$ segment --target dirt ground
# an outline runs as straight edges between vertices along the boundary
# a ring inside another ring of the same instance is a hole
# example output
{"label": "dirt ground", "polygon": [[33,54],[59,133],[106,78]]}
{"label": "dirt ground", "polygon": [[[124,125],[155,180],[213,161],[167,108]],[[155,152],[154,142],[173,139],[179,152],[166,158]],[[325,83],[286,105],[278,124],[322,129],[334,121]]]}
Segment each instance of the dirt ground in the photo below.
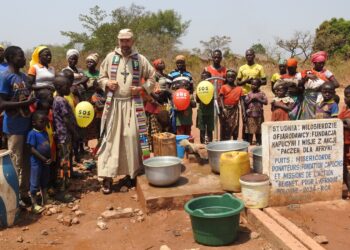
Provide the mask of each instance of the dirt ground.
{"label": "dirt ground", "polygon": [[[49,216],[45,215],[34,215],[28,212],[21,212],[19,223],[16,226],[0,231],[0,249],[85,249],[159,249],[161,245],[166,245],[172,249],[212,249],[201,245],[194,242],[190,220],[188,215],[183,211],[161,211],[150,215],[146,215],[144,221],[140,222],[135,222],[131,220],[134,218],[126,218],[114,219],[107,222],[108,230],[102,230],[96,227],[97,219],[101,213],[111,206],[115,208],[119,207],[126,208],[141,209],[139,202],[135,200],[136,190],[130,190],[124,193],[120,192],[105,196],[98,191],[89,191],[96,190],[96,186],[89,184],[85,181],[75,181],[74,187],[78,190],[82,189],[83,194],[75,191],[75,195],[81,198],[77,204],[84,215],[79,216],[80,223],[76,225],[66,226],[58,222],[56,218],[59,214],[75,216],[69,207],[64,206],[61,213]],[[254,239],[250,239],[251,230],[247,224],[241,224],[238,239],[232,246],[222,247],[218,249],[272,249],[269,243],[261,237]]]}
{"label": "dirt ground", "polygon": [[349,249],[350,243],[349,244],[350,228],[350,200],[337,200],[339,201],[317,202],[297,206],[293,206],[276,208],[281,214],[290,220],[299,227],[312,238],[318,235],[324,235],[329,240],[328,244],[321,245],[324,247],[331,250],[340,250]]}

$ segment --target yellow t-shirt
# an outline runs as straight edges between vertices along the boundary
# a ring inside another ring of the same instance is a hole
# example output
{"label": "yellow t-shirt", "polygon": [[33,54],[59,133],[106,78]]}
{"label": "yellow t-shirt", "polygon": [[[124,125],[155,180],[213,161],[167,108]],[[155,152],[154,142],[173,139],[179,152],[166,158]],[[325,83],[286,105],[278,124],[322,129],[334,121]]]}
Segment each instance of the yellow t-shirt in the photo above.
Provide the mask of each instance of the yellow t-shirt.
{"label": "yellow t-shirt", "polygon": [[[238,73],[237,78],[243,81],[248,79],[249,78],[266,78],[266,76],[263,67],[259,64],[255,64],[251,65],[245,64],[240,67]],[[251,87],[250,84],[246,84],[242,86],[244,95],[246,95],[251,91]]]}
{"label": "yellow t-shirt", "polygon": [[280,79],[281,75],[278,73],[274,73],[271,78],[271,82],[274,83],[278,80]]}
{"label": "yellow t-shirt", "polygon": [[[68,95],[63,97],[67,100],[73,111],[74,114],[76,104],[74,100],[75,100],[75,98],[73,94],[71,93]],[[56,90],[53,95],[55,97],[57,94]]]}

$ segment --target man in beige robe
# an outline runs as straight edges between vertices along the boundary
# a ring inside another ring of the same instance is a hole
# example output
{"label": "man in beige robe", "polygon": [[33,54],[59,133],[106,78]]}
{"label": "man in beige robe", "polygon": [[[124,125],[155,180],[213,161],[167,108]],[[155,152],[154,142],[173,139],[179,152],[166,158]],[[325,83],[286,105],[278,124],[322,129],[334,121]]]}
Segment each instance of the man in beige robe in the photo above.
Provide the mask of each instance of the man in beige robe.
{"label": "man in beige robe", "polygon": [[[149,95],[152,91],[155,83],[154,79],[155,73],[154,69],[148,61],[143,55],[137,53],[133,48],[134,41],[131,29],[124,29],[119,32],[118,36],[119,48],[116,48],[114,52],[109,53],[101,64],[100,71],[99,83],[103,90],[108,87],[109,91],[113,92],[113,97],[108,111],[105,106],[104,114],[105,120],[102,119],[102,126],[101,131],[105,131],[98,154],[98,176],[104,178],[103,187],[103,193],[111,193],[112,178],[118,175],[126,175],[124,181],[127,185],[133,185],[135,182],[135,178],[142,167],[141,154],[141,150],[138,135],[138,130],[135,111],[135,103],[132,97],[135,95],[139,95],[141,91],[145,91]],[[131,55],[138,54],[139,69],[140,75],[139,79],[146,80],[143,84],[139,83],[137,87],[132,85],[133,75],[133,68]],[[113,58],[117,54],[120,59],[116,76],[116,80],[111,78],[111,71]]]}

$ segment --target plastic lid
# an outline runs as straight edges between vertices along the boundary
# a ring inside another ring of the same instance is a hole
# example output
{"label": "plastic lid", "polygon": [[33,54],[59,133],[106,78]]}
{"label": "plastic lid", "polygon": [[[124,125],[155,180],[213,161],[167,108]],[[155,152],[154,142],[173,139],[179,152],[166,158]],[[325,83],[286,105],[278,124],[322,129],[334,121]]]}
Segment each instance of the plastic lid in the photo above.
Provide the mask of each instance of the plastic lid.
{"label": "plastic lid", "polygon": [[254,147],[251,151],[253,155],[257,156],[262,157],[262,147],[261,146],[258,146]]}
{"label": "plastic lid", "polygon": [[262,182],[267,181],[269,180],[269,176],[268,176],[264,174],[253,173],[245,175],[244,175],[240,177],[240,181],[241,180],[245,182]]}

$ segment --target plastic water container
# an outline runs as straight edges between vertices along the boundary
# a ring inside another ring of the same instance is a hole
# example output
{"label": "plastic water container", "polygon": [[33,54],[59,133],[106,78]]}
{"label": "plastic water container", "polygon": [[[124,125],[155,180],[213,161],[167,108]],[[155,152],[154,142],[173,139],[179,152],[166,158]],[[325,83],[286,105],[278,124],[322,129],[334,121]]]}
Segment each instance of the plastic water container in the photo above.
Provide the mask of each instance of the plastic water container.
{"label": "plastic water container", "polygon": [[17,174],[13,163],[10,156],[12,151],[8,150],[6,151],[0,151],[0,228],[8,227],[14,225],[16,219],[18,215],[19,209],[19,183]]}
{"label": "plastic water container", "polygon": [[251,172],[250,163],[248,152],[235,151],[231,151],[221,154],[220,161],[220,179],[221,185],[223,189],[228,191],[241,192],[240,177],[247,174]]}
{"label": "plastic water container", "polygon": [[240,180],[242,191],[243,200],[247,208],[264,208],[268,206],[270,187],[269,182],[269,178],[267,175],[263,174],[251,173],[253,174],[248,174],[241,177]]}
{"label": "plastic water container", "polygon": [[185,148],[180,145],[180,142],[185,139],[189,139],[191,137],[188,135],[176,135],[176,143],[177,157],[182,158],[184,158],[185,150]]}

